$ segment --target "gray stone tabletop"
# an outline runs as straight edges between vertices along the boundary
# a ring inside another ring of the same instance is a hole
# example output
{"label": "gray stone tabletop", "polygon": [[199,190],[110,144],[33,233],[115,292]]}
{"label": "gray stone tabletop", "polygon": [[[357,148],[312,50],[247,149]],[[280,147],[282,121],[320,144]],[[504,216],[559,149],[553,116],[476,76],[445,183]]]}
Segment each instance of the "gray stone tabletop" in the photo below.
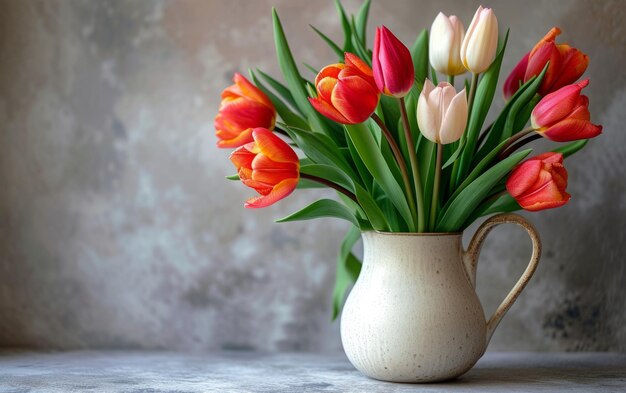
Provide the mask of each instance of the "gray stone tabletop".
{"label": "gray stone tabletop", "polygon": [[417,385],[386,383],[367,378],[354,369],[343,354],[263,353],[237,351],[202,354],[138,351],[86,351],[49,353],[16,351],[1,351],[0,356],[0,393],[41,392],[227,392],[343,392],[569,392],[626,392],[626,354],[590,353],[487,353],[472,370],[457,380],[439,384]]}

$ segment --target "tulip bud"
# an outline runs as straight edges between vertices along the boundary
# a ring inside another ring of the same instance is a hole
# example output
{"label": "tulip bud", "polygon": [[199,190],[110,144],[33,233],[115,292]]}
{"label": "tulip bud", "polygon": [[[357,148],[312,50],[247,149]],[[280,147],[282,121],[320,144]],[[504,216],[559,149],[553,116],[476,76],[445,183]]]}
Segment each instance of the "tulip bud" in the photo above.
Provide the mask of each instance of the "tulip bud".
{"label": "tulip bud", "polygon": [[545,96],[535,107],[531,115],[531,126],[541,135],[553,141],[560,142],[565,142],[578,140],[592,138],[601,134],[602,126],[590,123],[590,114],[588,108],[589,101],[587,97],[581,94],[581,90],[588,85],[588,78],[578,83],[567,86]]}
{"label": "tulip bud", "polygon": [[236,167],[240,178],[244,185],[254,189],[261,195],[247,200],[245,204],[245,208],[260,208],[269,206],[286,197],[294,191],[299,181],[299,160],[293,149],[285,142],[269,130],[262,128],[255,128],[252,132],[253,141],[238,148],[231,154],[230,159]]}
{"label": "tulip bud", "polygon": [[530,211],[535,211],[559,207],[569,202],[570,196],[566,191],[568,175],[563,163],[563,157],[561,153],[548,152],[527,160],[515,167],[506,182],[506,188],[509,193],[519,204],[524,209]]}
{"label": "tulip bud", "polygon": [[446,82],[441,82],[436,88],[430,80],[426,79],[418,101],[417,112],[417,120],[419,128],[423,135],[429,140],[436,143],[447,144],[454,142],[460,139],[465,129],[468,116],[468,106],[465,89],[457,94],[453,86]]}
{"label": "tulip bud", "polygon": [[375,83],[371,69],[358,57],[350,53],[345,53],[345,64],[334,64],[324,67],[317,75],[315,81],[318,98],[309,98],[310,103],[318,112],[334,121],[344,124],[356,124],[365,121],[376,109],[380,95]]}
{"label": "tulip bud", "polygon": [[411,89],[414,83],[414,69],[412,59],[408,48],[388,29],[384,25],[377,28],[375,37],[372,62],[372,66],[376,85],[383,94],[400,98],[406,96]]}
{"label": "tulip bud", "polygon": [[275,108],[267,96],[239,73],[235,73],[233,80],[235,84],[228,87],[221,94],[222,99],[219,110],[214,122],[216,130],[216,135],[219,140],[217,146],[221,148],[229,148],[241,146],[252,141],[252,130],[257,127],[273,129],[276,117]]}
{"label": "tulip bud", "polygon": [[554,26],[519,63],[506,81],[504,89],[505,98],[509,98],[516,92],[520,85],[526,82],[533,77],[540,74],[549,61],[548,67],[538,91],[539,95],[546,95],[574,82],[580,78],[588,66],[589,58],[583,52],[566,44],[556,44],[555,39],[562,31]]}
{"label": "tulip bud", "polygon": [[432,67],[436,70],[444,74],[453,76],[461,74],[466,71],[460,56],[460,50],[464,35],[464,27],[461,21],[455,15],[448,17],[440,12],[435,19],[430,29],[429,50],[429,57]]}
{"label": "tulip bud", "polygon": [[466,33],[461,46],[461,58],[465,68],[475,74],[481,73],[487,70],[495,58],[498,41],[498,24],[497,19],[492,9],[479,6]]}

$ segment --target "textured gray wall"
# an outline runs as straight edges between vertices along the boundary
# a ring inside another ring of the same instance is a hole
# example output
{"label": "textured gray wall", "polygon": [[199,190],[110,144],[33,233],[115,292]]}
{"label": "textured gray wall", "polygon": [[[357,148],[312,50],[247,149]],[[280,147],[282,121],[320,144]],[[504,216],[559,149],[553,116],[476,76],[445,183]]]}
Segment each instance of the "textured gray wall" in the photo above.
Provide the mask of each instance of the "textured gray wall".
{"label": "textured gray wall", "polygon": [[[221,348],[339,350],[338,324],[329,322],[336,250],[346,224],[332,220],[276,225],[271,221],[330,191],[305,191],[263,211],[245,211],[241,203],[253,193],[222,177],[233,172],[227,151],[216,149],[212,126],[220,95],[234,71],[256,66],[277,75],[271,32],[270,5],[277,5],[297,58],[319,67],[335,58],[306,26],[309,22],[339,38],[340,31],[331,1],[0,1],[0,333],[0,346],[28,346],[62,348],[133,347],[203,350]],[[492,1],[501,25],[511,27],[512,34],[504,67],[505,73],[554,24],[564,29],[563,39],[588,52],[592,119],[605,126],[605,133],[567,165],[570,172],[571,203],[562,209],[527,215],[542,232],[546,252],[534,279],[505,319],[493,339],[491,350],[626,350],[625,271],[626,143],[625,6],[624,1]],[[479,292],[489,311],[494,308],[524,268],[531,244],[520,229],[498,229],[486,243],[479,269]],[[439,9],[460,15],[467,25],[478,3],[474,1],[378,1],[373,5],[373,23],[389,25],[406,43],[431,22]],[[345,1],[349,11],[358,8],[357,0]]]}

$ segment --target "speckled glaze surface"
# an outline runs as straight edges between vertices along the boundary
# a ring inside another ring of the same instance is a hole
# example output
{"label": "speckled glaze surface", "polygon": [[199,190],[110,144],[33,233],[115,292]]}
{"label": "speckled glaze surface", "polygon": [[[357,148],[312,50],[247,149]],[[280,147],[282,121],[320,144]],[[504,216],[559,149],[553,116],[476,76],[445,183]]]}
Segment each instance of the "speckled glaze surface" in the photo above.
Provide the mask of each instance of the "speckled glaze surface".
{"label": "speckled glaze surface", "polygon": [[[495,328],[525,286],[535,270],[540,257],[541,247],[538,235],[533,226],[520,216],[511,214],[493,216],[478,229],[467,250],[463,250],[461,233],[445,234],[408,234],[365,232],[363,236],[365,252],[362,271],[346,302],[341,319],[341,336],[344,349],[351,363],[364,374],[375,379],[397,382],[432,382],[450,379],[461,375],[470,369],[484,353]],[[486,319],[475,289],[476,264],[482,243],[492,228],[503,223],[515,223],[526,229],[533,243],[533,254],[527,269],[491,318]]]}

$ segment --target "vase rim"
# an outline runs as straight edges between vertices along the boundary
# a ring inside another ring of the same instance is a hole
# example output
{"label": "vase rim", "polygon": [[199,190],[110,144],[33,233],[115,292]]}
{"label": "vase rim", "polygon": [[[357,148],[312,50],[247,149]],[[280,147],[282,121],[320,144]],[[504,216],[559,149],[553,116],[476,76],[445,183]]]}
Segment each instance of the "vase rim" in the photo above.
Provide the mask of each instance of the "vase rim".
{"label": "vase rim", "polygon": [[398,236],[417,237],[426,236],[424,237],[447,236],[459,236],[463,235],[463,232],[403,232],[387,232],[375,230],[369,230],[361,232],[364,234],[373,233],[386,236]]}

